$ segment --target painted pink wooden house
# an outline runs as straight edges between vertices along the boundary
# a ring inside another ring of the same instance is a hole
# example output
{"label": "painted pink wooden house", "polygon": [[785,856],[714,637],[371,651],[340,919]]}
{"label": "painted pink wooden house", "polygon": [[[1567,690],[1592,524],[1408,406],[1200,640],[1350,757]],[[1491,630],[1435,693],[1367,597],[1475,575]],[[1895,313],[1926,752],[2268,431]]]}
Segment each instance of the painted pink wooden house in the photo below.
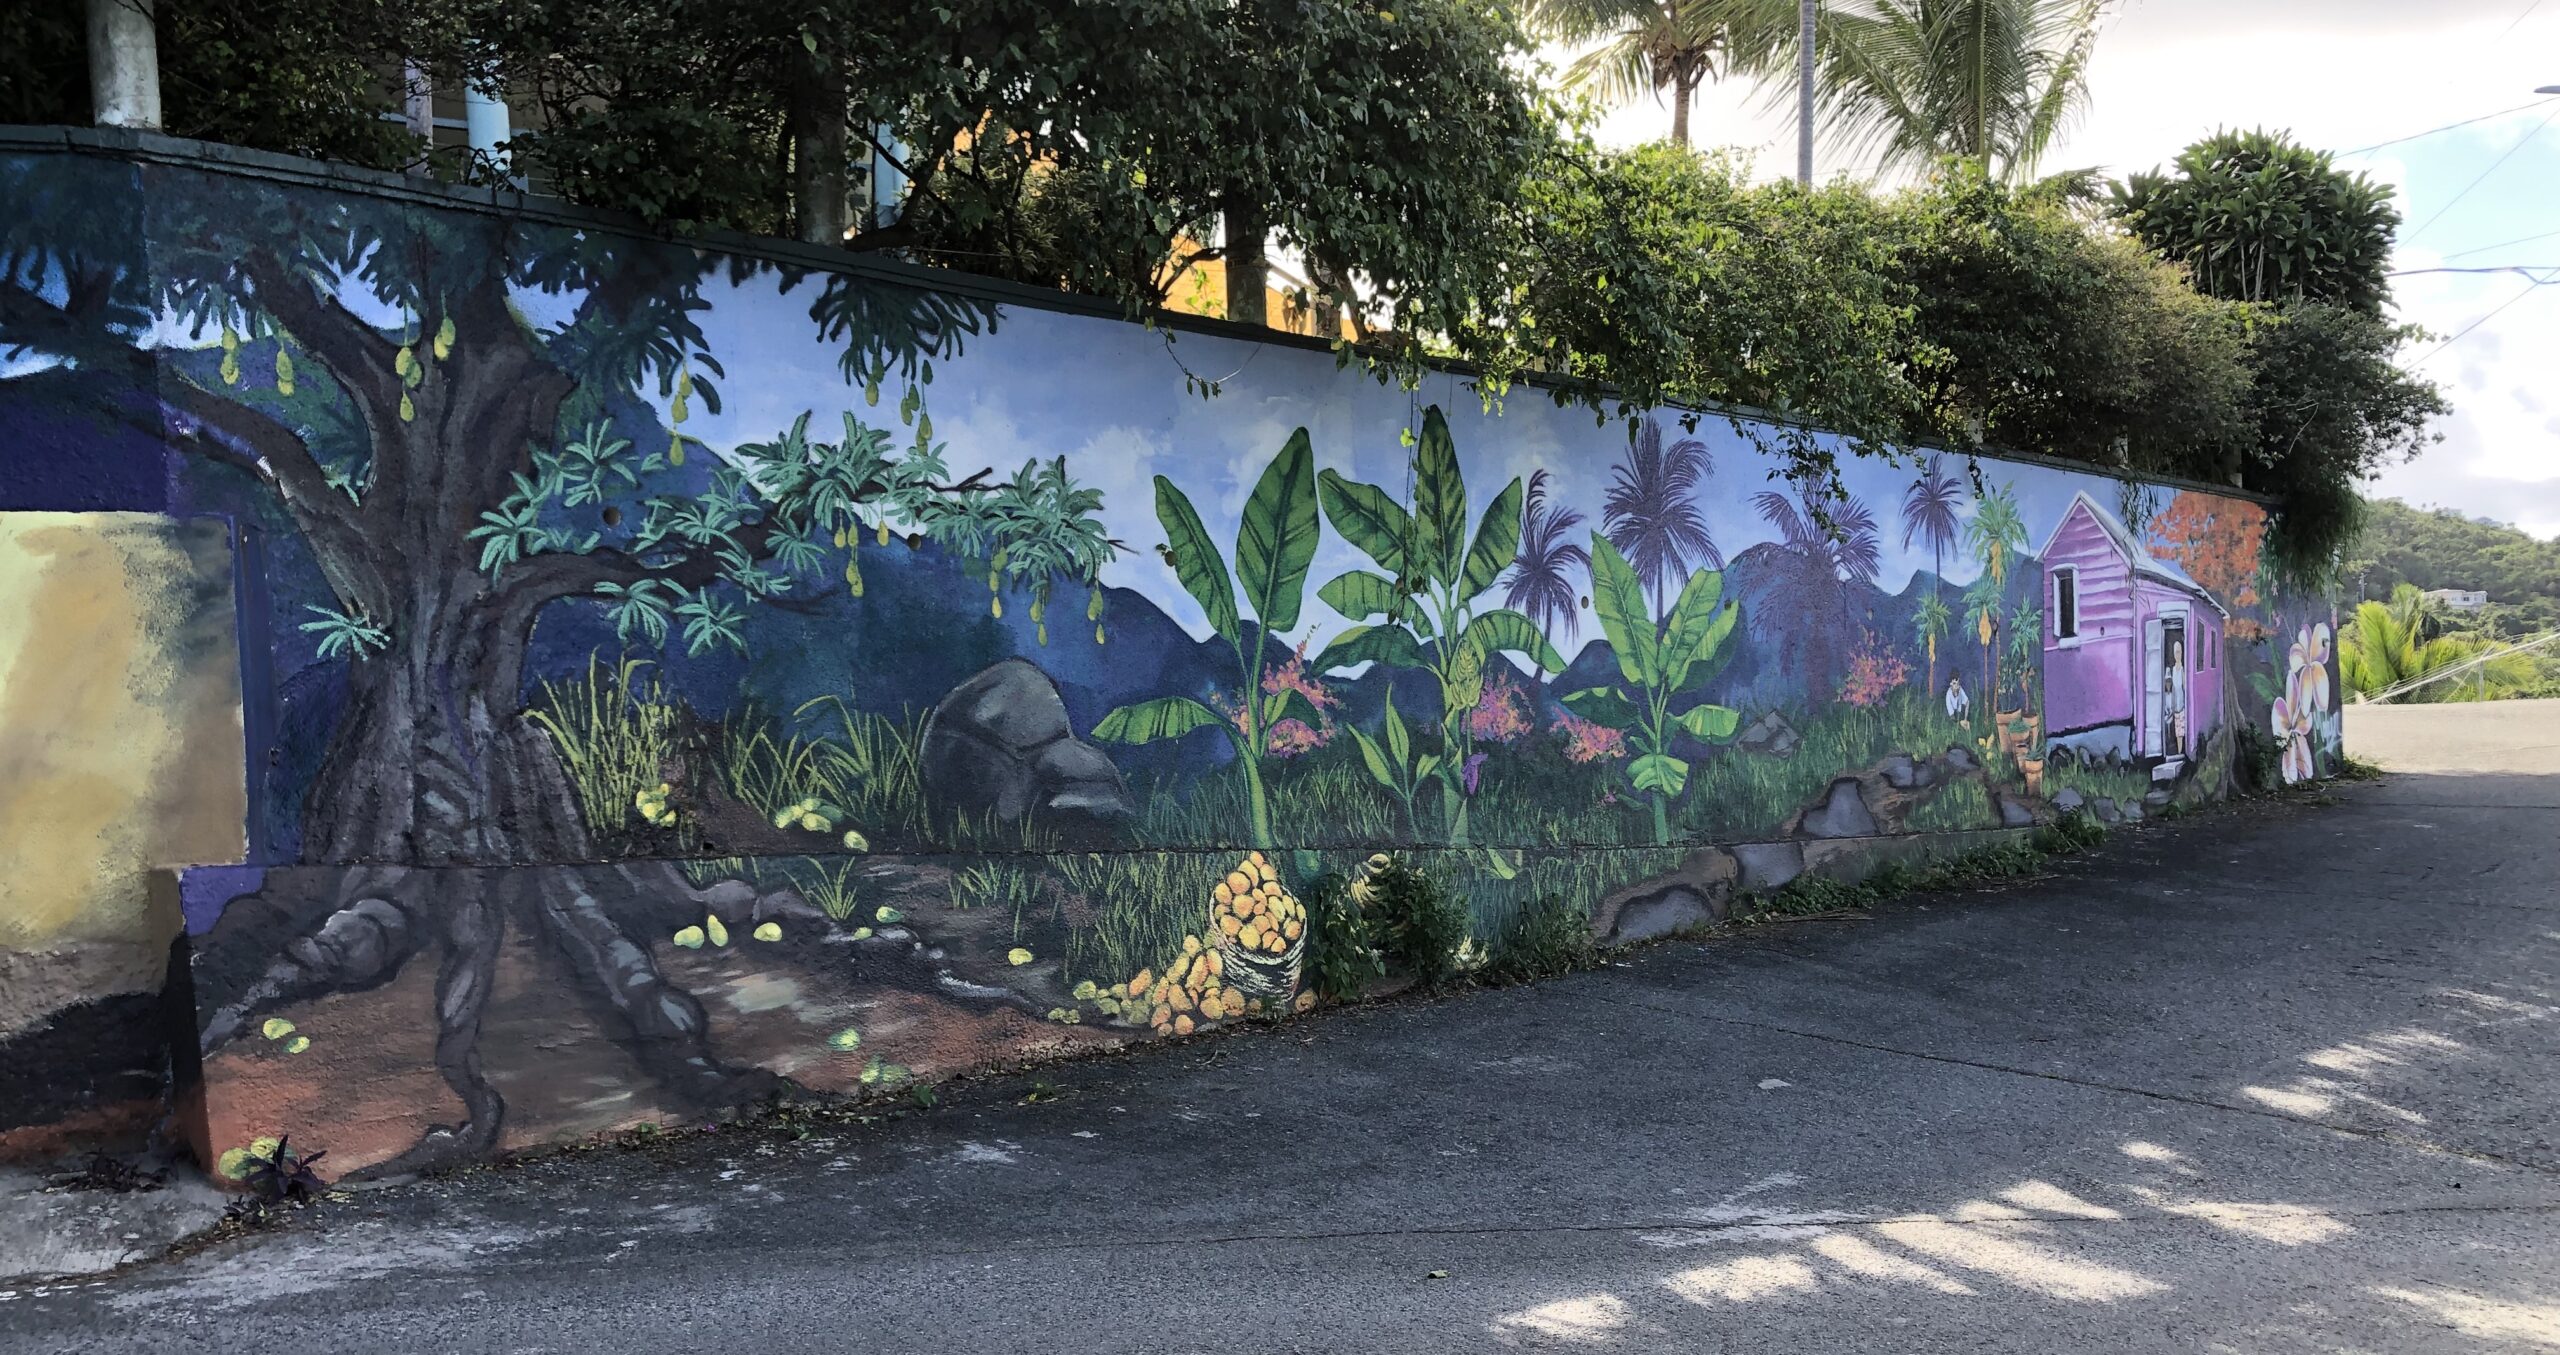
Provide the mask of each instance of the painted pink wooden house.
{"label": "painted pink wooden house", "polygon": [[2044,571],[2043,695],[2048,748],[2074,749],[2084,757],[2110,755],[2152,767],[2157,780],[2177,775],[2224,719],[2224,623],[2229,613],[2210,593],[2174,564],[2152,557],[2121,520],[2084,493],[2076,494],[2038,553]]}

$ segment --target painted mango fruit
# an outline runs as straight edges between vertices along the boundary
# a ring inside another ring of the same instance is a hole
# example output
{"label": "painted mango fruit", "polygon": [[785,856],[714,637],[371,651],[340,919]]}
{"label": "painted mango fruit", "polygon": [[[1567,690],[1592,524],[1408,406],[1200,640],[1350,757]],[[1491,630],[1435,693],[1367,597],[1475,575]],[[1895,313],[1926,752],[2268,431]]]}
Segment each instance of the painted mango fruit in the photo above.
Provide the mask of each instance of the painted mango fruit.
{"label": "painted mango fruit", "polygon": [[781,940],[783,933],[778,923],[768,921],[757,926],[752,933],[754,939],[761,942],[777,942]]}

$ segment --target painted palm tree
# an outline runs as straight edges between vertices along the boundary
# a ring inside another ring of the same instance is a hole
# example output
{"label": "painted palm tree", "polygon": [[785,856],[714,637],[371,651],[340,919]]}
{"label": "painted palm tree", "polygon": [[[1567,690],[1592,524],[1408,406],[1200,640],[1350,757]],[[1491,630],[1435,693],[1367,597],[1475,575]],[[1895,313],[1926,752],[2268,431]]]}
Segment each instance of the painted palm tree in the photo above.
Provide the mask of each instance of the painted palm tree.
{"label": "painted palm tree", "polygon": [[1949,155],[1969,162],[1987,174],[2014,182],[2024,180],[2087,103],[2087,72],[2105,0],[1831,0],[1817,38],[1823,113],[1834,139],[1856,156],[1874,155],[1880,170],[1920,170]]}
{"label": "painted palm tree", "polygon": [[1925,650],[1927,664],[1926,691],[1936,693],[1935,672],[1940,640],[1945,636],[1951,617],[1951,611],[1934,589],[1930,594],[1921,600],[1914,617],[1914,634]]}
{"label": "painted palm tree", "polygon": [[1753,496],[1758,514],[1774,528],[1789,564],[1779,575],[1778,596],[1785,611],[1804,620],[1788,627],[1780,642],[1781,665],[1817,691],[1829,687],[1842,673],[1850,643],[1858,633],[1848,586],[1853,582],[1873,584],[1880,569],[1879,536],[1876,518],[1866,505],[1823,476],[1798,480],[1794,496],[1769,490]]}
{"label": "painted palm tree", "polygon": [[1947,550],[1954,545],[1961,525],[1960,508],[1964,486],[1963,478],[1947,471],[1945,454],[1932,453],[1922,465],[1920,473],[1905,491],[1902,509],[1905,549],[1925,544],[1932,557],[1932,588],[1915,616],[1914,627],[1927,653],[1927,690],[1936,691],[1934,675],[1939,640],[1944,636],[1950,613],[1939,595],[1944,581],[1944,560]]}
{"label": "painted palm tree", "polygon": [[1997,693],[1995,642],[2001,626],[2001,603],[2010,560],[2024,551],[2027,539],[2024,522],[2013,494],[2006,486],[1992,485],[1984,491],[1964,529],[1965,545],[1982,572],[1967,594],[1967,617],[1973,622],[1984,653],[1985,674],[1983,688],[1987,699]]}
{"label": "painted palm tree", "polygon": [[1797,13],[1796,0],[1533,0],[1526,10],[1529,26],[1540,38],[1575,46],[1597,43],[1566,68],[1565,85],[1613,106],[1628,104],[1648,91],[1669,97],[1672,111],[1671,141],[1684,147],[1690,143],[1690,107],[1697,89],[1721,75],[1763,73],[1785,58]]}
{"label": "painted palm tree", "polygon": [[1603,502],[1603,531],[1613,546],[1624,555],[1653,595],[1656,613],[1661,614],[1671,596],[1698,567],[1721,570],[1724,561],[1707,528],[1695,496],[1712,473],[1712,456],[1703,441],[1686,437],[1666,446],[1659,420],[1649,417],[1638,429],[1626,459],[1614,468]]}
{"label": "painted palm tree", "polygon": [[1560,631],[1569,638],[1579,633],[1579,612],[1572,572],[1590,568],[1588,549],[1570,540],[1567,534],[1585,519],[1581,512],[1553,502],[1548,495],[1548,470],[1533,471],[1527,486],[1519,554],[1514,561],[1505,596],[1505,604],[1527,616],[1552,636]]}
{"label": "painted palm tree", "polygon": [[1921,544],[1930,551],[1933,564],[1933,595],[1943,580],[1945,554],[1955,543],[1962,521],[1960,510],[1964,488],[1963,478],[1947,471],[1945,454],[1931,454],[1905,493],[1902,510],[1905,549]]}
{"label": "painted palm tree", "polygon": [[1872,511],[1860,500],[1828,482],[1809,480],[1800,482],[1796,497],[1768,490],[1754,496],[1755,510],[1778,532],[1781,547],[1809,561],[1836,584],[1854,581],[1874,584],[1881,568],[1878,523]]}

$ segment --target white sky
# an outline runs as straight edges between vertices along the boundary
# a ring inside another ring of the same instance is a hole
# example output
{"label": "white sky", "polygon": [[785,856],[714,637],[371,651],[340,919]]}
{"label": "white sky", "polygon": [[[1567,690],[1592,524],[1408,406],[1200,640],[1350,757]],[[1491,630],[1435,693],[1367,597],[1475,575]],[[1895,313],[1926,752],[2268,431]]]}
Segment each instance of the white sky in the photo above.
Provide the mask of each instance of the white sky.
{"label": "white sky", "polygon": [[[2222,126],[2284,128],[2308,144],[2341,152],[2533,102],[2535,87],[2560,83],[2560,0],[2121,0],[2096,48],[2089,112],[2041,169],[2095,165],[2113,175],[2167,163],[2186,144]],[[2456,412],[2441,424],[2443,441],[2414,462],[2383,473],[2372,491],[2513,522],[2542,537],[2560,536],[2560,284],[2531,290],[2523,276],[2422,275],[2395,280],[2399,316],[2448,338],[2497,310],[2497,315],[2418,365],[2445,387]],[[2396,268],[2560,264],[2560,98],[2520,112],[2344,160],[2398,189],[2404,220]],[[1738,83],[1706,90],[1692,112],[1693,142],[1742,149],[1765,176],[1794,170],[1792,112],[1768,110],[1762,92]],[[1614,112],[1601,124],[1603,140],[1622,145],[1668,134],[1668,109],[1649,100]],[[1817,148],[1816,176],[1866,175],[1867,166]]]}

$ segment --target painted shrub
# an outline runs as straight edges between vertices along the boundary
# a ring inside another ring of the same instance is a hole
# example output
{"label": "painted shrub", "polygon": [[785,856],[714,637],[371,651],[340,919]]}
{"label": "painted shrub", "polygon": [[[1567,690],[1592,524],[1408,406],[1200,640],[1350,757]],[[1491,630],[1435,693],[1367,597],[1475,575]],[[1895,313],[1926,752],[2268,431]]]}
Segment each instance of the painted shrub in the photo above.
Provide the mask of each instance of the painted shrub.
{"label": "painted shrub", "polygon": [[[1840,483],[1772,488],[1749,428],[1664,415],[1609,429],[1520,397],[1495,413],[1448,375],[1401,392],[1338,371],[1325,353],[1184,333],[1180,366],[1144,327],[963,296],[926,271],[830,272],[396,197],[57,154],[1,160],[0,485],[119,486],[94,504],[228,520],[255,586],[240,621],[253,794],[245,857],[181,873],[197,1030],[188,1104],[207,1157],[286,1132],[350,1169],[388,1173],[636,1123],[697,1118],[788,1090],[853,1091],[1026,1055],[1200,1029],[1305,1005],[1308,883],[1394,850],[1446,875],[1487,946],[1534,900],[1586,908],[1604,939],[1635,939],[1838,855],[1841,841],[2029,824],[2076,805],[2117,819],[2224,790],[2244,707],[2271,710],[2298,617],[2256,581],[2255,504],[2117,483],[2036,465],[1850,460]],[[2218,617],[2230,661],[2179,661],[2175,739],[2080,740],[2060,724],[2103,696],[2052,690],[2057,594],[2036,543],[2076,540],[2078,512],[2137,577],[2185,579],[2188,618]],[[1210,401],[1184,395],[1183,368],[1234,372]]]}

